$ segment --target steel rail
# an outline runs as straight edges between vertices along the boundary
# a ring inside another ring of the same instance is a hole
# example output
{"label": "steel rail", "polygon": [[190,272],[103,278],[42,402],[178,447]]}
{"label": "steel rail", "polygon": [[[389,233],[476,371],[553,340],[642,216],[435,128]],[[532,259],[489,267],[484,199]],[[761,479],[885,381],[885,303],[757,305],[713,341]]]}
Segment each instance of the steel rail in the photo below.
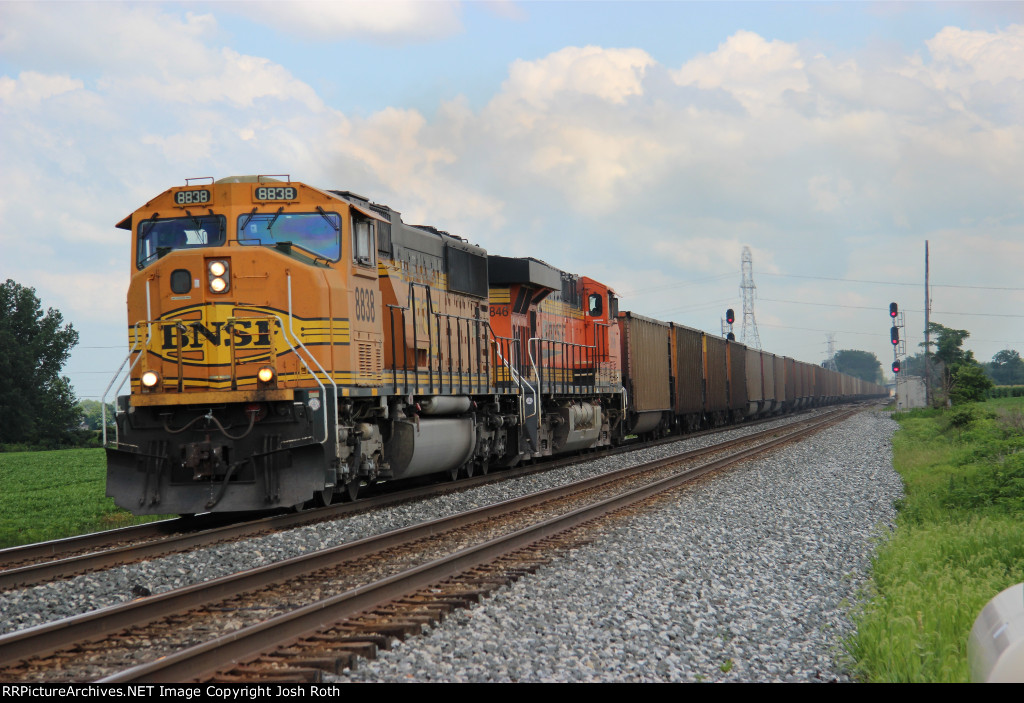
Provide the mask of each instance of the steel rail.
{"label": "steel rail", "polygon": [[99,682],[141,683],[186,681],[211,676],[227,666],[252,657],[392,600],[603,516],[677,487],[707,473],[741,461],[834,424],[846,417],[833,417],[776,438],[757,446],[685,471],[468,548],[394,575],[275,617],[259,624],[243,628],[152,662],[136,666],[100,680]]}
{"label": "steel rail", "polygon": [[[77,643],[97,639],[128,627],[153,622],[169,615],[224,599],[242,592],[255,591],[267,586],[413,541],[554,500],[608,483],[715,452],[792,429],[775,428],[722,443],[607,473],[573,483],[483,507],[464,513],[408,527],[219,578],[206,582],[14,632],[0,637],[0,665],[8,665],[27,658],[49,654]],[[783,441],[795,437],[801,431],[812,431],[830,421],[836,422],[848,415],[839,412],[798,423],[810,427],[781,435]]]}
{"label": "steel rail", "polygon": [[[563,457],[539,464],[523,465],[499,472],[462,479],[454,483],[435,484],[364,498],[354,503],[342,503],[323,508],[282,515],[272,515],[236,523],[228,514],[210,513],[186,518],[177,518],[0,550],[0,591],[8,590],[189,550],[211,544],[333,519],[354,513],[414,500],[442,493],[462,490],[608,456],[629,452],[641,448],[713,434],[723,429],[717,429],[663,438],[650,443],[621,445],[588,455]],[[779,419],[769,418],[744,424],[749,427]],[[794,425],[808,420],[795,418]]]}

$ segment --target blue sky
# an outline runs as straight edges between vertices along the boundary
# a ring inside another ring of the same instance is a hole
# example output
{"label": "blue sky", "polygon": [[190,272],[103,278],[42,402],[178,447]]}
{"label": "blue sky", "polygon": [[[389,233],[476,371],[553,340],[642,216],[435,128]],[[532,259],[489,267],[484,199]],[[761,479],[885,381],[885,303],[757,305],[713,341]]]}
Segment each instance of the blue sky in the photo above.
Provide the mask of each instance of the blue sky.
{"label": "blue sky", "polygon": [[740,252],[751,246],[757,295],[755,311],[763,348],[814,363],[826,357],[826,335],[834,334],[837,349],[866,349],[890,366],[888,303],[895,299],[905,311],[909,352],[923,339],[923,242],[931,241],[933,320],[972,332],[967,344],[982,361],[1004,348],[1024,348],[1024,3],[341,2],[0,3],[0,277],[35,287],[45,306],[57,306],[82,335],[66,371],[81,397],[98,397],[126,351],[124,297],[130,269],[127,235],[113,225],[151,196],[192,176],[284,173],[317,186],[353,190],[401,211],[408,222],[436,225],[501,254],[535,256],[565,269],[606,281],[624,295],[623,308],[716,332],[726,306],[741,314]]}

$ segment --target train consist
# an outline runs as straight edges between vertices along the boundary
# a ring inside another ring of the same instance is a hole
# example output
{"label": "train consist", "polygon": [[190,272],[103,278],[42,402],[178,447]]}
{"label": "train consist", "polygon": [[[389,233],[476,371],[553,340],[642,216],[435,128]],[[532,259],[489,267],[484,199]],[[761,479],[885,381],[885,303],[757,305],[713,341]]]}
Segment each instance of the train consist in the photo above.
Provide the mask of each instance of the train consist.
{"label": "train consist", "polygon": [[559,270],[537,259],[494,256],[461,238],[427,226],[407,226],[398,212],[347,191],[323,190],[279,177],[239,177],[188,183],[159,194],[117,225],[132,232],[132,277],[127,299],[130,353],[117,377],[130,381],[130,393],[117,398],[116,436],[107,441],[108,496],[137,515],[262,510],[356,497],[361,485],[433,473],[469,475],[535,458],[620,443],[632,435],[660,435],[885,393],[879,386],[678,325],[619,311],[616,294],[601,282]]}

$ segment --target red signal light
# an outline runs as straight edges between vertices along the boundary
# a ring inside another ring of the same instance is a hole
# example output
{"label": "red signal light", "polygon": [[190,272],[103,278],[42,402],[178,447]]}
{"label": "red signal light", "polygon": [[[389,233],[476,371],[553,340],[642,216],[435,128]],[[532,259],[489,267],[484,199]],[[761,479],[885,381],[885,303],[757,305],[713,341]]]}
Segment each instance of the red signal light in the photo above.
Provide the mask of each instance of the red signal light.
{"label": "red signal light", "polygon": [[735,319],[734,310],[732,309],[727,309],[726,314],[726,320],[728,324],[733,324]]}
{"label": "red signal light", "polygon": [[894,374],[898,374],[900,371],[900,365],[899,361],[894,361],[892,365],[892,370]]}
{"label": "red signal light", "polygon": [[899,329],[894,325],[891,329],[891,341],[893,345],[899,344]]}
{"label": "red signal light", "polygon": [[889,308],[889,313],[892,318],[896,318],[898,314],[898,307],[896,302],[891,302]]}

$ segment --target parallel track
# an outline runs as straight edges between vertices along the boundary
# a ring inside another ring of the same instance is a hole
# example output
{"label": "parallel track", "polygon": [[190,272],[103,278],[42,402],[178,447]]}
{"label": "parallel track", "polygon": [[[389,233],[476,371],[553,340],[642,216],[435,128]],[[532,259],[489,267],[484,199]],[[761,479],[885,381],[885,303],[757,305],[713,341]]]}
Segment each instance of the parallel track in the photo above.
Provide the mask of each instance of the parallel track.
{"label": "parallel track", "polygon": [[[849,416],[852,411],[840,411],[811,422],[802,431],[777,428],[727,443],[620,471],[452,517],[412,527],[119,606],[14,633],[0,639],[0,679],[80,680],[69,666],[84,659],[87,663],[77,676],[107,676],[109,681],[170,681],[210,677],[235,662],[367,610],[384,601],[393,600],[584,523],[629,504],[673,488],[697,476],[810,433]],[[140,641],[156,641],[176,631],[187,635],[167,653],[150,653],[161,658],[116,674],[110,670],[125,664],[97,664],[97,652],[127,647],[137,651]],[[763,444],[680,472],[665,467],[761,440]],[[296,607],[297,591],[313,586],[317,590],[339,583],[344,592],[317,596]],[[395,568],[381,577],[363,577],[358,564],[377,565],[388,559],[397,559]],[[125,628],[133,628],[99,645],[86,645],[82,651],[45,658],[68,645],[108,637]],[[645,479],[641,487],[611,489],[612,484],[636,482],[638,476],[666,473],[670,476]],[[596,492],[604,497],[588,499],[587,507],[575,507],[566,501],[579,501],[578,495]],[[278,589],[283,600],[270,606],[261,601],[271,589]],[[213,620],[228,612],[226,631],[216,635]],[[465,542],[473,531],[484,532],[483,542],[467,547]],[[260,611],[253,622],[242,622],[240,615],[253,608]],[[522,526],[524,512],[539,510],[543,517],[530,516],[528,526]],[[426,547],[432,540],[448,546]]]}
{"label": "parallel track", "polygon": [[[214,514],[167,520],[103,532],[0,550],[0,591],[68,578],[82,574],[208,546],[336,519],[357,513],[536,473],[658,444],[679,441],[736,428],[732,426],[679,436],[673,436],[647,443],[633,443],[595,453],[561,458],[461,480],[457,482],[427,485],[367,497],[353,503],[343,503],[297,513],[266,516],[240,522],[228,515]],[[743,425],[749,427],[779,419],[769,418]]]}

